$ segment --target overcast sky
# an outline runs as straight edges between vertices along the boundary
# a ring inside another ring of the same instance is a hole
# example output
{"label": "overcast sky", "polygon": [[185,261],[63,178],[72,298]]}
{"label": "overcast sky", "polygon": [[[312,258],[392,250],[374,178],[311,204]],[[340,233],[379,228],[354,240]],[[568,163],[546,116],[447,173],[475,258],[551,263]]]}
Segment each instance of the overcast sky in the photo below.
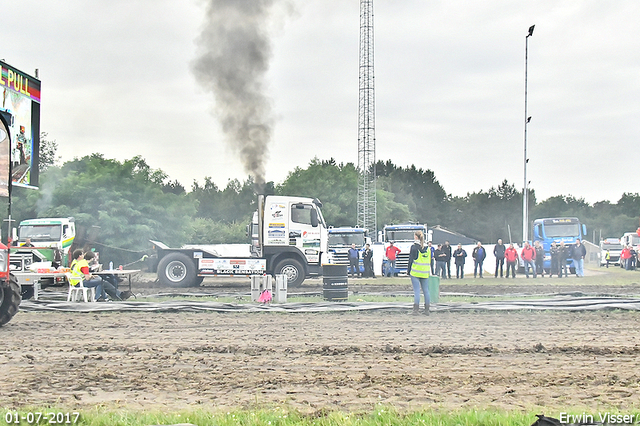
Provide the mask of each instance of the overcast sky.
{"label": "overcast sky", "polygon": [[[528,127],[529,179],[539,201],[555,195],[572,195],[593,202],[605,200],[616,202],[624,192],[640,192],[637,180],[640,104],[640,38],[637,33],[640,4],[637,0],[596,1],[428,0],[375,0],[376,158],[432,170],[447,192],[458,196],[499,185],[505,179],[522,189],[523,183],[525,37],[530,25],[537,25],[529,41],[528,112],[532,119]],[[57,141],[63,161],[97,152],[122,161],[141,154],[152,168],[161,169],[188,188],[209,175],[219,187],[230,179],[247,177],[236,152],[227,144],[214,110],[214,96],[198,84],[191,67],[198,54],[196,43],[204,21],[206,2],[193,0],[63,0],[3,0],[0,59],[31,75],[37,67],[42,81],[41,130]],[[265,178],[280,183],[294,167],[306,167],[313,157],[357,163],[359,1],[291,0],[278,3],[269,22],[272,55],[265,88],[275,119]]]}

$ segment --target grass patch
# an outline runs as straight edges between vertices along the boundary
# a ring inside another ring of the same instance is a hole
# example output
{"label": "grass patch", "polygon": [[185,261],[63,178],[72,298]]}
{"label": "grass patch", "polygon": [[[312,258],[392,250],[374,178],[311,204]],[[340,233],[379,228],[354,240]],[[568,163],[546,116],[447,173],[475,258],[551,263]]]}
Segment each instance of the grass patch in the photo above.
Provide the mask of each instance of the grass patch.
{"label": "grass patch", "polygon": [[[81,411],[77,421],[68,424],[92,426],[135,426],[189,424],[201,426],[215,425],[222,426],[253,425],[286,426],[293,425],[350,426],[407,425],[468,426],[514,426],[531,425],[536,419],[537,412],[508,412],[493,410],[463,410],[452,412],[433,410],[425,410],[401,413],[392,408],[379,405],[369,412],[348,413],[329,410],[320,410],[310,413],[304,413],[277,406],[271,409],[225,411],[191,410],[169,413],[156,411],[142,412],[119,410],[96,409]],[[49,424],[49,419],[42,418],[40,422],[6,422],[14,419],[16,415],[20,417],[30,413],[65,413],[69,410],[36,407],[27,409],[13,410],[4,409],[6,424],[23,425],[31,424],[42,425]]]}

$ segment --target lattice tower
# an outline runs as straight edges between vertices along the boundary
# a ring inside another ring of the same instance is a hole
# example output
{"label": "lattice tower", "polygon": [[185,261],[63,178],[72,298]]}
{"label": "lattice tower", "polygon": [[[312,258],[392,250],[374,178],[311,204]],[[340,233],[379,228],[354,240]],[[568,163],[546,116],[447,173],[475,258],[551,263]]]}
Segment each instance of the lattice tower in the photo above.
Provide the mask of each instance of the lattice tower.
{"label": "lattice tower", "polygon": [[360,33],[359,84],[359,121],[358,144],[358,169],[360,174],[358,189],[357,226],[367,229],[374,242],[377,238],[376,192],[375,147],[375,132],[374,51],[373,0],[360,0]]}

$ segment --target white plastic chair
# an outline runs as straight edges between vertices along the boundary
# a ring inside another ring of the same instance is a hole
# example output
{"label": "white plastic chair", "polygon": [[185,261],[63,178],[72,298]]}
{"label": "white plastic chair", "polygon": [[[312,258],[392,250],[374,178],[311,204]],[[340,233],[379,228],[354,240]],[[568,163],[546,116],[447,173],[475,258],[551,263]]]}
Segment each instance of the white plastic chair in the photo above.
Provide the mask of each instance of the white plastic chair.
{"label": "white plastic chair", "polygon": [[84,302],[91,302],[95,301],[95,288],[84,287],[83,282],[84,281],[83,277],[74,277],[74,279],[79,280],[78,284],[74,286],[71,283],[72,274],[67,272],[66,276],[69,283],[69,289],[67,301],[70,302],[80,301],[80,294],[82,293],[83,298]]}

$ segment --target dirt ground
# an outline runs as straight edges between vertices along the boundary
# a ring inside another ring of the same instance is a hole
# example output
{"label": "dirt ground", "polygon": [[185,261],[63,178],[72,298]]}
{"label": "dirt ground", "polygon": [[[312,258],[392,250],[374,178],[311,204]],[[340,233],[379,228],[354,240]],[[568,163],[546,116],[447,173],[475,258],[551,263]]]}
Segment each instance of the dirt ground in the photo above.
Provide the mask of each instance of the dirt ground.
{"label": "dirt ground", "polygon": [[[640,407],[640,315],[635,312],[609,311],[583,312],[446,312],[417,317],[395,311],[329,313],[157,313],[143,312],[103,313],[19,312],[9,324],[1,328],[0,364],[4,372],[0,385],[0,406],[15,408],[48,404],[79,410],[102,405],[137,410],[173,410],[198,406],[221,409],[281,404],[306,412],[328,409],[348,411],[367,410],[379,403],[407,410],[429,407],[445,410],[464,408],[537,409],[551,416],[561,411],[613,407],[623,410]],[[548,292],[549,288],[519,285],[497,280],[495,285],[469,286],[465,290],[513,293],[531,291]],[[558,291],[585,291],[575,278],[551,290]],[[246,283],[229,281],[215,291],[246,291]],[[133,284],[137,293],[161,292],[151,282]],[[606,292],[640,293],[636,283]],[[398,286],[367,286],[373,291],[398,290]],[[305,291],[316,291],[318,282],[304,285]]]}

